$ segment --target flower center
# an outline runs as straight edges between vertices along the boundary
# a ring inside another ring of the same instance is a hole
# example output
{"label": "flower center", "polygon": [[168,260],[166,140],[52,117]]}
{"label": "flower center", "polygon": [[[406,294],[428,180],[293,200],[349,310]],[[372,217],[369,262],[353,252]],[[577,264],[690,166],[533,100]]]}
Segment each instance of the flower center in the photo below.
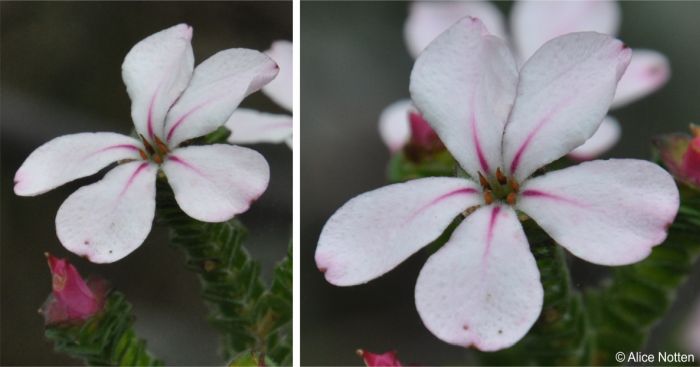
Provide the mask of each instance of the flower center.
{"label": "flower center", "polygon": [[518,181],[513,177],[509,178],[505,176],[499,167],[496,172],[495,179],[489,180],[479,171],[479,181],[483,191],[485,204],[488,205],[496,201],[505,202],[512,206],[515,205],[517,198],[517,194],[520,187]]}
{"label": "flower center", "polygon": [[142,159],[146,160],[150,160],[158,164],[162,164],[165,158],[170,151],[166,144],[165,144],[156,136],[154,136],[154,142],[152,143],[147,140],[142,134],[141,139],[146,150],[147,151],[139,150],[139,153]]}

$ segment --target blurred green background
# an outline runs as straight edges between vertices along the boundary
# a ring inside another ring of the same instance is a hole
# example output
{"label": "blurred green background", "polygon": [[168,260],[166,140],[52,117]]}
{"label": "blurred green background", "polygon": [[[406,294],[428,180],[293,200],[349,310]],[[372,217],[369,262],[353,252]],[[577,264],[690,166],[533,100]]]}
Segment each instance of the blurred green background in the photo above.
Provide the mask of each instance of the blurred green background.
{"label": "blurred green background", "polygon": [[[62,201],[80,186],[95,181],[100,177],[84,178],[34,198],[16,197],[12,190],[14,173],[30,152],[45,142],[60,135],[90,131],[112,131],[128,134],[133,126],[130,117],[130,102],[121,78],[121,62],[131,47],[146,36],[181,22],[186,22],[194,27],[193,45],[196,64],[223,49],[238,47],[266,50],[275,39],[292,39],[292,2],[1,2],[0,46],[2,54],[0,59],[2,199],[1,262],[1,294],[0,365],[62,365],[80,363],[52,351],[52,346],[43,338],[43,318],[36,313],[51,290],[50,276],[43,254],[46,250],[60,257],[69,257],[83,274],[95,273],[108,278],[134,305],[137,333],[148,339],[150,349],[171,365],[224,365],[217,355],[218,335],[206,322],[206,310],[199,297],[200,288],[195,276],[184,268],[183,255],[167,245],[167,228],[156,226],[142,247],[118,263],[97,266],[70,254],[57,242],[54,226],[55,214]],[[250,229],[248,248],[263,264],[264,275],[269,278],[273,265],[285,255],[291,232],[292,198],[291,151],[285,144],[253,146],[269,160],[272,180],[267,191],[241,219]],[[245,99],[242,106],[273,112],[284,112],[260,92]]]}
{"label": "blurred green background", "polygon": [[[403,27],[409,5],[404,2],[302,2],[301,7],[301,256],[302,307],[301,312],[301,361],[303,365],[356,365],[362,362],[354,353],[358,347],[379,353],[396,348],[403,363],[421,365],[453,365],[471,362],[470,351],[441,342],[424,327],[415,309],[413,293],[418,272],[429,255],[421,251],[389,273],[365,285],[341,288],[327,284],[314,264],[313,255],[321,228],[330,215],[351,197],[386,184],[385,171],[389,156],[377,132],[377,119],[384,107],[397,100],[408,97],[409,77],[413,62],[404,45]],[[623,135],[621,142],[604,157],[650,158],[650,137],[660,133],[686,130],[689,122],[700,122],[700,50],[697,46],[700,36],[700,2],[628,2],[621,3],[623,20],[619,37],[630,46],[654,49],[663,53],[670,59],[672,71],[670,82],[655,94],[612,113],[622,123]],[[696,268],[693,276],[681,291],[675,305],[662,324],[656,328],[647,350],[658,351],[674,342],[689,308],[697,298],[700,268]],[[582,287],[600,281],[607,268],[576,263],[573,270],[577,286]],[[497,6],[508,15],[511,2],[499,2]]]}

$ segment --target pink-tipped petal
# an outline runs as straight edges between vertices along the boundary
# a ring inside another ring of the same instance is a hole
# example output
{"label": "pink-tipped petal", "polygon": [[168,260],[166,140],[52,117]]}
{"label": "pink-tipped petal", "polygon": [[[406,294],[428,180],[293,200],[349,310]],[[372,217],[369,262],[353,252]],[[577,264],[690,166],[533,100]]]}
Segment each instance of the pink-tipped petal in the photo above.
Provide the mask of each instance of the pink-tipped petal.
{"label": "pink-tipped petal", "polygon": [[463,347],[474,347],[483,351],[496,351],[513,345],[525,335],[540,315],[543,303],[543,290],[537,265],[529,247],[527,239],[515,212],[508,206],[491,205],[479,209],[464,220],[457,228],[448,242],[428,259],[418,278],[415,291],[415,298],[417,309],[426,327],[439,338],[449,343]]}
{"label": "pink-tipped petal", "polygon": [[130,137],[114,133],[103,132],[101,133],[83,133],[60,136],[44,144],[32,152],[17,171],[14,178],[15,185],[14,190],[17,195],[24,196],[33,196],[41,194],[73,180],[92,175],[111,163],[123,159],[140,159],[139,150],[143,148],[140,142]]}
{"label": "pink-tipped petal", "polygon": [[653,246],[660,244],[667,237],[667,229],[673,221],[679,208],[679,193],[673,178],[659,166],[648,161],[628,159],[613,159],[587,162],[528,180],[521,186],[517,207],[531,217],[558,243],[566,248],[577,257],[596,264],[613,266],[630,264],[640,261],[648,256]]}
{"label": "pink-tipped petal", "polygon": [[229,49],[217,53],[200,64],[196,67],[189,85],[168,113],[165,124],[164,137],[170,147],[174,147],[184,140],[202,136],[215,130],[220,126],[224,124],[245,97],[261,88],[272,80],[278,74],[278,66],[271,58],[260,52],[247,49]]}
{"label": "pink-tipped petal", "polygon": [[164,120],[169,109],[187,86],[192,74],[194,59],[191,44],[192,28],[185,24],[180,24],[154,34],[137,43],[125,57],[122,67],[122,77],[132,102],[131,113],[134,124],[138,133],[150,139],[154,136],[162,137]]}
{"label": "pink-tipped petal", "polygon": [[283,114],[275,114],[240,108],[235,111],[227,121],[225,125],[231,132],[228,141],[234,144],[277,143],[282,143],[287,141],[292,135],[292,116]]}
{"label": "pink-tipped petal", "polygon": [[617,83],[630,60],[631,50],[620,41],[599,33],[585,32],[565,35],[548,42],[533,55],[521,69],[517,98],[505,130],[503,146],[505,166],[509,173],[521,181],[537,169],[563,156],[582,144],[592,136],[604,119],[613,97]]}
{"label": "pink-tipped petal", "polygon": [[618,121],[614,118],[610,116],[606,116],[601,125],[591,138],[590,138],[583,144],[569,153],[569,157],[579,161],[592,160],[603,154],[609,150],[619,141],[621,133],[621,128]]}
{"label": "pink-tipped petal", "polygon": [[570,1],[549,1],[526,0],[515,2],[511,12],[511,27],[515,44],[522,60],[527,60],[546,42],[556,37],[570,33],[586,31],[592,31],[613,36],[617,34],[621,20],[619,5],[614,1],[582,1],[578,0]]}
{"label": "pink-tipped petal", "polygon": [[56,218],[56,229],[59,240],[66,249],[95,263],[110,263],[122,259],[141,245],[151,230],[155,209],[155,183],[157,168],[154,164],[141,161],[123,164],[110,171],[102,180],[79,189],[66,199],[59,209]]}
{"label": "pink-tipped petal", "polygon": [[669,80],[671,72],[668,59],[662,54],[656,51],[641,49],[634,49],[630,63],[626,71],[619,82],[614,99],[612,104],[612,108],[619,107],[635,101],[655,91],[663,86]]}
{"label": "pink-tipped petal", "polygon": [[478,18],[482,21],[490,33],[506,40],[505,23],[503,15],[494,5],[487,1],[419,1],[411,3],[404,27],[404,38],[409,51],[413,57],[417,57],[427,46],[431,42],[438,36],[459,20],[467,16]]}
{"label": "pink-tipped petal", "polygon": [[284,40],[274,41],[270,49],[264,52],[268,55],[276,62],[279,67],[279,72],[275,78],[268,84],[263,87],[262,91],[275,102],[286,110],[291,112],[293,108],[293,96],[292,92],[293,84],[293,47],[292,42]]}
{"label": "pink-tipped petal", "polygon": [[379,118],[379,133],[383,141],[392,153],[399,151],[407,144],[410,138],[411,134],[409,123],[409,114],[415,110],[410,100],[399,100],[386,107],[382,112]]}
{"label": "pink-tipped petal", "polygon": [[415,180],[383,187],[357,196],[338,209],[326,223],[321,233],[315,256],[317,266],[325,275],[326,280],[335,285],[346,286],[364,283],[388,272],[418,250],[437,238],[457,215],[468,208],[481,202],[480,191],[475,183],[459,178],[434,177]]}
{"label": "pink-tipped petal", "polygon": [[174,192],[177,203],[184,212],[195,219],[206,222],[221,222],[231,219],[233,216],[247,211],[253,201],[257,199],[266,190],[269,180],[269,166],[264,157],[257,152],[248,148],[223,144],[192,146],[177,149],[168,156],[162,167]]}
{"label": "pink-tipped petal", "polygon": [[517,81],[517,72],[515,62],[506,44],[501,40],[488,34],[480,20],[466,17],[454,25],[429,45],[416,61],[411,75],[410,90],[415,105],[434,129],[452,155],[472,177],[478,177],[478,172],[495,173],[501,162],[501,139],[506,120],[514,101]]}

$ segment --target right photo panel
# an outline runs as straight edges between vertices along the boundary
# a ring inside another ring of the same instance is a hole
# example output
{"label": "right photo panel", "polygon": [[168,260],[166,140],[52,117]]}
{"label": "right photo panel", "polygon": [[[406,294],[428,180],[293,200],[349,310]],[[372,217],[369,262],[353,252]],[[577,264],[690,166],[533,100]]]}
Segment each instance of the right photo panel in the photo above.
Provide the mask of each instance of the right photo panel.
{"label": "right photo panel", "polygon": [[480,2],[342,2],[303,1],[301,5],[301,297],[301,365],[347,366],[456,365],[695,365],[700,364],[700,265],[696,264],[700,249],[700,55],[699,2],[530,1]]}

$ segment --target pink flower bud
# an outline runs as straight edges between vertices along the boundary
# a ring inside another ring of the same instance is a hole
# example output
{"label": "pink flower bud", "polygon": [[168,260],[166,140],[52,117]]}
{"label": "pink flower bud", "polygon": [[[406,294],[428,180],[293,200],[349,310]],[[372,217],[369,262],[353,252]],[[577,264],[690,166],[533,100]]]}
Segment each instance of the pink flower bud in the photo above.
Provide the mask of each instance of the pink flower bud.
{"label": "pink flower bud", "polygon": [[654,139],[654,143],[659,152],[661,160],[670,173],[678,180],[693,188],[700,189],[700,128],[694,125],[690,125],[694,136],[679,133],[663,135]]}
{"label": "pink flower bud", "polygon": [[396,356],[397,352],[395,351],[389,351],[385,353],[381,354],[376,354],[359,349],[357,353],[363,360],[366,366],[371,367],[401,367],[402,365]]}
{"label": "pink flower bud", "polygon": [[682,170],[686,175],[697,183],[700,183],[700,136],[696,136],[691,140],[685,153],[683,156]]}
{"label": "pink flower bud", "polygon": [[415,161],[419,161],[426,156],[441,151],[445,149],[444,145],[436,133],[420,113],[411,111],[409,114],[409,118],[411,134],[409,143],[405,146],[404,150],[408,157]]}
{"label": "pink flower bud", "polygon": [[47,300],[41,310],[45,318],[45,323],[49,325],[86,320],[102,310],[107,292],[109,287],[106,281],[100,278],[90,279],[86,283],[80,275],[75,267],[65,259],[59,259],[47,253],[47,260],[52,276],[52,293]]}

